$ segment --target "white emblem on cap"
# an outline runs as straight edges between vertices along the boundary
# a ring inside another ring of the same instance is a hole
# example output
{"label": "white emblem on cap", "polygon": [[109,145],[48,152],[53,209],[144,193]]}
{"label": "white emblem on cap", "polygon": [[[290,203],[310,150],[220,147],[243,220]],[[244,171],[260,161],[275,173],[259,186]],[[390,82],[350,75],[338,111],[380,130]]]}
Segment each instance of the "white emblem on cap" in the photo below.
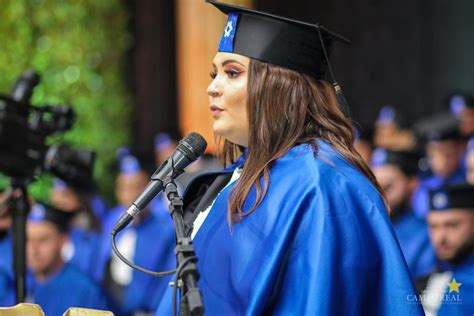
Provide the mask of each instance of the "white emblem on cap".
{"label": "white emblem on cap", "polygon": [[442,192],[437,192],[433,197],[433,206],[437,209],[442,209],[446,207],[448,203],[448,199],[446,194]]}
{"label": "white emblem on cap", "polygon": [[224,35],[225,37],[229,37],[233,29],[232,21],[228,21],[228,22],[224,31]]}

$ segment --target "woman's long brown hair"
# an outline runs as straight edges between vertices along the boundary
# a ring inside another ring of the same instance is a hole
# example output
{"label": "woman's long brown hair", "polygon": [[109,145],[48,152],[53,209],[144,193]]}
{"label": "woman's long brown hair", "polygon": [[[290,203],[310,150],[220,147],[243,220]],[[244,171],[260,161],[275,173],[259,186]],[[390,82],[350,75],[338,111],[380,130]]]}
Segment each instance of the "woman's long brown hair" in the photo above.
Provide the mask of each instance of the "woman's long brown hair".
{"label": "woman's long brown hair", "polygon": [[[289,150],[296,145],[306,143],[312,145],[315,156],[318,152],[317,139],[323,139],[356,166],[371,182],[385,200],[385,195],[369,167],[353,147],[354,133],[351,122],[340,110],[333,88],[325,81],[315,79],[311,77],[288,69],[251,59],[249,64],[248,83],[247,109],[249,124],[249,145],[246,159],[241,176],[231,192],[229,203],[229,220],[235,223],[255,210],[264,199],[269,185],[271,164]],[[221,159],[225,162],[231,161],[242,148],[225,140]],[[248,212],[243,212],[243,204],[254,183],[257,191],[256,200]],[[259,180],[262,176],[264,180],[263,187]]]}

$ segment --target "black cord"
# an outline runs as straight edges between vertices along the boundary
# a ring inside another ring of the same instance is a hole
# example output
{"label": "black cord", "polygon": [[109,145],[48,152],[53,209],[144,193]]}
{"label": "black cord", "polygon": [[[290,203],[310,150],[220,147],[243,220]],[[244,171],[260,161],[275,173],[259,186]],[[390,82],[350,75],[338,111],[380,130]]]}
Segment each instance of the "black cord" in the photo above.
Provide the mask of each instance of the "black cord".
{"label": "black cord", "polygon": [[177,295],[178,283],[177,285],[178,279],[178,278],[180,275],[185,266],[191,261],[196,259],[197,261],[197,257],[196,256],[192,256],[185,259],[180,266],[176,269],[176,273],[174,283],[173,297],[172,304],[173,305],[172,314],[174,316],[176,316],[177,310],[176,312]]}
{"label": "black cord", "polygon": [[141,267],[136,265],[131,262],[121,254],[116,246],[116,242],[115,240],[116,234],[112,233],[112,247],[114,252],[120,259],[123,262],[130,267],[134,269],[142,272],[155,277],[162,277],[174,274],[177,270],[172,270],[161,272],[152,271]]}
{"label": "black cord", "polygon": [[318,35],[322,49],[323,49],[323,53],[327,63],[328,68],[333,84],[337,84],[337,83],[334,76],[331,65],[330,64],[328,56],[321,32],[320,27],[321,26],[317,25],[317,29]]}

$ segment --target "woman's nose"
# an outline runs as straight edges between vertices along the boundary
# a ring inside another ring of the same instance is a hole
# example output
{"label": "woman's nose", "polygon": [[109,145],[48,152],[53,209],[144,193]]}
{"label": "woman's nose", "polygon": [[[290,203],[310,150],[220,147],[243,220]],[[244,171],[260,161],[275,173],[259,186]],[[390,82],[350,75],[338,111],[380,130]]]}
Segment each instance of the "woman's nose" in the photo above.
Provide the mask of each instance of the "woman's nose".
{"label": "woman's nose", "polygon": [[209,96],[214,97],[219,95],[219,88],[218,90],[216,79],[214,79],[209,85],[207,89],[207,92]]}

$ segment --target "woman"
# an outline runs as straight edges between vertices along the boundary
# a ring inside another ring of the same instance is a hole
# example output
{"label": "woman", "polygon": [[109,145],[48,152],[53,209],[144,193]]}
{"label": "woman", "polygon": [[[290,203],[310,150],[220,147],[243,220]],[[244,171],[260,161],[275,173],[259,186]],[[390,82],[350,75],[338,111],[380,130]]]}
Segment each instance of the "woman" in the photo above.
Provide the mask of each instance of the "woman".
{"label": "woman", "polygon": [[[224,161],[233,161],[234,156],[242,155],[236,162],[222,172],[201,176],[191,183],[184,196],[186,221],[194,239],[201,279],[198,284],[202,292],[206,315],[381,315],[422,314],[420,306],[407,302],[407,296],[415,294],[407,268],[390,224],[381,189],[367,166],[353,148],[353,132],[350,122],[340,110],[331,86],[320,78],[324,74],[326,59],[322,43],[339,37],[324,29],[250,10],[212,2],[229,17],[211,72],[212,81],[207,90],[215,133],[224,139]],[[171,309],[171,289],[163,299],[156,315],[167,315]]]}

